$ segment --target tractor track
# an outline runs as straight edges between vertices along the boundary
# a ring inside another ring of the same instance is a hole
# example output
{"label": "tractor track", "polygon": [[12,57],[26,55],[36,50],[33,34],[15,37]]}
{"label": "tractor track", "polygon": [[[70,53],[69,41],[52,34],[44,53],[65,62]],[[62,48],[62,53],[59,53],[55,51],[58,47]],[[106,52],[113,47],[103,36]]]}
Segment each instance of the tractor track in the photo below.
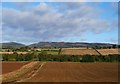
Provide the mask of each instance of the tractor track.
{"label": "tractor track", "polygon": [[40,71],[43,66],[46,62],[41,63],[43,64],[39,63],[37,67],[33,68],[35,69],[29,73],[26,74],[24,74],[28,76],[24,77],[23,76],[17,79],[13,80],[9,82],[5,82],[1,84],[16,84],[20,82],[23,82],[29,79],[30,79],[35,76],[38,72],[39,71]]}

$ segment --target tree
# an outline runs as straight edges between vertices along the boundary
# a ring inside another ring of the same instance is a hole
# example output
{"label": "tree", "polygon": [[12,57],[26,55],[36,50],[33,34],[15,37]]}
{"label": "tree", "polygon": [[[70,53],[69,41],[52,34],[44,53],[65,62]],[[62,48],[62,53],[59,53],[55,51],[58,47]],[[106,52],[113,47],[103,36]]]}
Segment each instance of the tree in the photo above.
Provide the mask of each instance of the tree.
{"label": "tree", "polygon": [[87,48],[88,49],[89,49],[88,45]]}
{"label": "tree", "polygon": [[46,61],[47,59],[47,55],[48,55],[46,51],[40,51],[42,52],[37,55],[39,61]]}
{"label": "tree", "polygon": [[53,61],[60,61],[60,58],[59,57],[55,57],[54,59],[53,57]]}
{"label": "tree", "polygon": [[8,52],[10,52],[9,48],[7,51]]}
{"label": "tree", "polygon": [[105,56],[105,62],[110,62],[110,57],[109,56]]}
{"label": "tree", "polygon": [[42,61],[42,57],[39,53],[38,58],[39,59],[37,60]]}
{"label": "tree", "polygon": [[120,45],[118,45],[118,48],[120,48]]}
{"label": "tree", "polygon": [[93,56],[91,55],[84,55],[82,58],[82,62],[94,62],[95,60]]}
{"label": "tree", "polygon": [[18,50],[21,51],[25,52],[23,51],[29,51],[27,50],[31,48],[28,46],[24,46],[26,47],[22,47]]}
{"label": "tree", "polygon": [[118,55],[118,62],[120,62],[120,55]]}
{"label": "tree", "polygon": [[117,45],[112,45],[112,48],[117,48]]}
{"label": "tree", "polygon": [[60,54],[62,50],[62,48],[60,48],[58,54]]}
{"label": "tree", "polygon": [[8,54],[4,54],[3,56],[2,54],[3,61],[9,61],[9,57]]}
{"label": "tree", "polygon": [[109,56],[110,62],[118,62],[118,59],[119,55],[115,54],[113,55],[107,55]]}
{"label": "tree", "polygon": [[107,47],[110,49],[111,49],[111,46]]}
{"label": "tree", "polygon": [[25,61],[29,61],[33,59],[33,56],[32,55],[28,53],[29,54],[25,54]]}
{"label": "tree", "polygon": [[24,56],[23,54],[20,54],[16,55],[16,61],[25,61]]}

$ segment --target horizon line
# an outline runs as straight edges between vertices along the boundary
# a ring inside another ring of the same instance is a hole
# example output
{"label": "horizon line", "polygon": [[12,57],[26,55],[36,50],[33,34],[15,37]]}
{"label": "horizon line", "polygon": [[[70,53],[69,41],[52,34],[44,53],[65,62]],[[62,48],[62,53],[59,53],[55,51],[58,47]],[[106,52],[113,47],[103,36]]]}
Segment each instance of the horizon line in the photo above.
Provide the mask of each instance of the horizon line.
{"label": "horizon line", "polygon": [[27,43],[19,42],[13,41],[10,41],[6,42],[0,42],[0,44],[5,43],[13,43],[11,42],[16,43],[27,45],[29,45],[42,42],[54,43],[52,42],[61,43],[100,43],[103,44],[101,43],[106,44],[120,44],[118,43],[105,42],[84,42],[80,41],[82,42],[75,41],[77,42],[67,41],[45,41],[33,42],[29,43],[31,44]]}

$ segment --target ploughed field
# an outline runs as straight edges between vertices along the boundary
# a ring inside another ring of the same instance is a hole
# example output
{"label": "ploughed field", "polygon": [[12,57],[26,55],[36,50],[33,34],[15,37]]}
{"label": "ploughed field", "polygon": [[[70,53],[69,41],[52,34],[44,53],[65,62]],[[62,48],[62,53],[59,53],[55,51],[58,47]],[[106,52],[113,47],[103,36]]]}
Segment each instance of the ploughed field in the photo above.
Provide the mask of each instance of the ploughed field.
{"label": "ploughed field", "polygon": [[7,73],[12,72],[19,69],[23,66],[29,63],[30,62],[2,62],[2,74],[6,74]]}
{"label": "ploughed field", "polygon": [[46,62],[48,63],[44,63],[42,66],[34,76],[27,80],[24,80],[24,82],[117,82],[118,80],[117,81],[118,77],[117,79],[118,75],[117,77],[118,71],[118,64],[116,63],[79,63],[75,62],[77,63],[69,62]]}
{"label": "ploughed field", "polygon": [[[5,70],[9,70],[7,69],[13,68],[13,71],[17,69],[20,71],[13,73],[10,74],[10,75],[3,77],[5,78],[4,82],[9,80],[10,83],[10,81],[19,82],[117,82],[118,80],[118,63],[107,63],[103,62],[99,63],[88,63],[70,62],[30,62],[27,64],[24,62],[15,62],[11,63],[9,61],[7,66],[7,62],[5,63],[3,63],[3,71],[5,73],[10,71],[4,71]],[[24,65],[25,67],[20,70],[15,66],[22,66]],[[14,76],[14,74],[19,74],[19,77]],[[15,77],[10,79],[9,77]],[[21,65],[19,65],[20,63]],[[5,67],[6,66],[8,67]]]}

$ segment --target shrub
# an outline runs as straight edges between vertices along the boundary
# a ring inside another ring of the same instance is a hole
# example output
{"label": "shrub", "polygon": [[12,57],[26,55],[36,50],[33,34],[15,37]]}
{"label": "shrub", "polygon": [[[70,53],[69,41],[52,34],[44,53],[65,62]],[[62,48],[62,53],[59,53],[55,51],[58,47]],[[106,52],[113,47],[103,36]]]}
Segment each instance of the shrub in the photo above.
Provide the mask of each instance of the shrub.
{"label": "shrub", "polygon": [[91,55],[84,55],[82,58],[82,62],[94,62],[95,60],[93,56]]}

